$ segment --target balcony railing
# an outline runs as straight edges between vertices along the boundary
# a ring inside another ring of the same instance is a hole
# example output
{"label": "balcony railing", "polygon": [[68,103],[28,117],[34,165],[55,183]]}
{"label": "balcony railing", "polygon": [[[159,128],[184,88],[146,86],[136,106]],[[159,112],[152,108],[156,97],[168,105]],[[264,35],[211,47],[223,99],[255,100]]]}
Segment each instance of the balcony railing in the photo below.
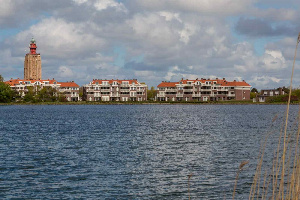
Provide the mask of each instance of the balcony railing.
{"label": "balcony railing", "polygon": [[167,89],[164,91],[169,92],[177,92],[177,89]]}
{"label": "balcony railing", "polygon": [[176,97],[183,97],[183,94],[176,94]]}
{"label": "balcony railing", "polygon": [[157,94],[157,97],[165,97],[165,94]]}
{"label": "balcony railing", "polygon": [[120,94],[112,94],[111,97],[120,97]]}
{"label": "balcony railing", "polygon": [[201,97],[201,94],[193,94],[192,97]]}
{"label": "balcony railing", "polygon": [[211,91],[213,89],[201,89],[201,91]]}
{"label": "balcony railing", "polygon": [[101,92],[110,92],[112,90],[108,89],[101,89]]}
{"label": "balcony railing", "polygon": [[184,89],[184,92],[193,92],[193,89]]}
{"label": "balcony railing", "polygon": [[228,91],[228,89],[220,88],[222,89],[218,89],[218,91]]}

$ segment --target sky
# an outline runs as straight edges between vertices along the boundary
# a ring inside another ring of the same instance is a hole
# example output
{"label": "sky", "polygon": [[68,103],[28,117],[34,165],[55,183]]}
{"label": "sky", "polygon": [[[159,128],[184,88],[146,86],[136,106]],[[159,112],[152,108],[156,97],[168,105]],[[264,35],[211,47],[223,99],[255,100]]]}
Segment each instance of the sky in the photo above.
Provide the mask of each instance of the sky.
{"label": "sky", "polygon": [[[120,0],[0,0],[0,73],[6,81],[12,78],[23,78],[24,62],[25,54],[29,52],[29,44],[32,37],[37,41],[37,52],[41,54],[42,62],[42,79],[54,78],[59,81],[74,81],[80,85],[87,84],[94,79],[135,79],[148,85],[156,87],[161,81],[178,81],[182,78],[186,79],[207,78],[225,78],[229,81],[238,80],[244,80],[254,87],[260,89],[289,86],[298,34],[300,30],[300,0],[295,0]],[[296,64],[293,87],[300,87],[300,73],[299,54]]]}

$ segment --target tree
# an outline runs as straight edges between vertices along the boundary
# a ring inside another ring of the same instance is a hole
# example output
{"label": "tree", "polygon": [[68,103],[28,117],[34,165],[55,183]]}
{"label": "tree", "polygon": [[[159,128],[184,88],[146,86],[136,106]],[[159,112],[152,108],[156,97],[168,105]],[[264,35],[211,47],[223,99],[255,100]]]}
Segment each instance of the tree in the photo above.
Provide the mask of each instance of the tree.
{"label": "tree", "polygon": [[3,82],[0,82],[0,102],[5,103],[11,102],[13,98],[14,94],[13,96],[14,93],[12,89],[9,87],[11,86]]}
{"label": "tree", "polygon": [[34,102],[36,101],[35,96],[34,88],[32,86],[28,86],[30,87],[27,87],[27,91],[28,90],[25,95],[23,100],[26,102]]}
{"label": "tree", "polygon": [[57,90],[55,88],[49,87],[43,87],[37,94],[38,100],[44,102],[53,102],[58,100],[57,94]]}
{"label": "tree", "polygon": [[148,100],[154,100],[155,97],[157,92],[153,86],[152,86],[150,90],[147,91],[147,96]]}
{"label": "tree", "polygon": [[256,93],[258,93],[258,90],[256,88],[252,88],[251,92]]}
{"label": "tree", "polygon": [[4,82],[4,79],[0,73],[0,82]]}
{"label": "tree", "polygon": [[255,92],[250,92],[250,99],[251,99],[255,98],[257,93]]}
{"label": "tree", "polygon": [[[283,87],[282,90],[286,93],[284,94],[289,94],[289,90],[290,92],[289,88]],[[278,87],[278,89],[279,89],[279,88]]]}

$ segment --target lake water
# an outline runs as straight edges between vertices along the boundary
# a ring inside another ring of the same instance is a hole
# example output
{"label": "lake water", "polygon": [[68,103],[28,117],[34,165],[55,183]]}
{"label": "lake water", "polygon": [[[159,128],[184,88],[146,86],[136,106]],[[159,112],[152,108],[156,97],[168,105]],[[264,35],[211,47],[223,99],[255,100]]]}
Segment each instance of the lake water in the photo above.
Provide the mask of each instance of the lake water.
{"label": "lake water", "polygon": [[[190,180],[190,191],[191,199],[231,199],[234,186],[236,172],[241,161],[250,160],[245,170],[241,172],[237,188],[236,199],[247,199],[255,170],[261,142],[269,130],[280,130],[286,105],[55,105],[30,105],[26,106],[0,106],[0,199],[18,198],[23,199],[84,199],[188,199],[188,174],[193,174]],[[292,124],[298,111],[298,106],[291,106],[291,122]],[[276,132],[270,140],[269,147],[276,146],[278,137]],[[276,120],[272,123],[273,116],[278,116]]]}

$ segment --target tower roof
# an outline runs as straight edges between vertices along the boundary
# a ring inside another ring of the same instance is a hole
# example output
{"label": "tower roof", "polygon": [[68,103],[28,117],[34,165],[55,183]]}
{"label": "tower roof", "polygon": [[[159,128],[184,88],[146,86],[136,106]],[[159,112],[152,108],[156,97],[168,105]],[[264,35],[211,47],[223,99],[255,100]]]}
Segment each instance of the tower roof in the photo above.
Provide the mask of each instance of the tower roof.
{"label": "tower roof", "polygon": [[34,43],[36,42],[34,38],[32,37],[31,41],[29,42]]}

